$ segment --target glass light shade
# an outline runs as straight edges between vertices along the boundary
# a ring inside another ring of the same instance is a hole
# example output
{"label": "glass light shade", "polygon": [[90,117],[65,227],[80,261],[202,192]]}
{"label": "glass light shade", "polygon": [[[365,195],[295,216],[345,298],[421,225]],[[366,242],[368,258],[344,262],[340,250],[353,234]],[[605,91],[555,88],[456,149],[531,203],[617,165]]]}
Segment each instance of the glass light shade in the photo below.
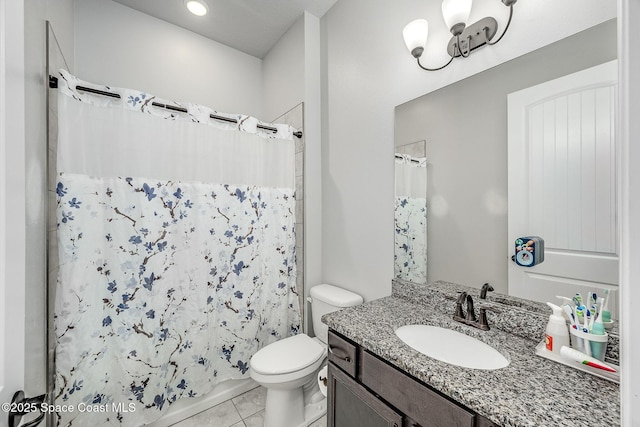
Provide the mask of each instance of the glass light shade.
{"label": "glass light shade", "polygon": [[428,22],[423,19],[418,19],[407,24],[403,30],[403,37],[406,45],[409,51],[413,54],[414,49],[419,48],[425,48],[427,40],[428,34]]}
{"label": "glass light shade", "polygon": [[442,11],[444,20],[447,26],[450,30],[457,24],[463,23],[466,26],[470,13],[472,5],[472,0],[444,0],[442,3]]}
{"label": "glass light shade", "polygon": [[207,14],[208,10],[208,9],[205,3],[200,1],[190,0],[186,0],[185,4],[188,10],[193,14],[197,16],[203,16]]}

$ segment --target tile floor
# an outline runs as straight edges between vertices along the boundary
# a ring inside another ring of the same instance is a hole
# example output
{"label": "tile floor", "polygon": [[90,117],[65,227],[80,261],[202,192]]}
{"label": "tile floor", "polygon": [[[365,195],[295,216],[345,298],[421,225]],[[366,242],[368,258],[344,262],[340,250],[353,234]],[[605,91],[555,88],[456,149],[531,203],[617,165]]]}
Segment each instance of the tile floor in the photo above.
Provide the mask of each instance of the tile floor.
{"label": "tile floor", "polygon": [[[173,425],[172,427],[202,427],[206,426],[217,427],[262,427],[263,423],[264,409],[266,397],[266,389],[263,387],[258,387],[239,396],[218,405]],[[309,426],[310,427],[326,427],[326,415]]]}

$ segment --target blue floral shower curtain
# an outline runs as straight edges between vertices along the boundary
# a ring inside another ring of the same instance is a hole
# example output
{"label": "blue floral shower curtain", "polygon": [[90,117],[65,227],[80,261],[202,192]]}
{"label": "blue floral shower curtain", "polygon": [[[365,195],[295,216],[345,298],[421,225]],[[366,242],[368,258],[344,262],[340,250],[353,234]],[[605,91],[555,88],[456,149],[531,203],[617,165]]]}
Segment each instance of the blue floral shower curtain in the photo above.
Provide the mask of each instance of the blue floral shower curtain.
{"label": "blue floral shower curtain", "polygon": [[407,155],[395,153],[395,185],[396,189],[394,218],[395,224],[394,247],[394,274],[396,278],[419,283],[427,283],[427,217],[426,194],[427,179],[426,158],[417,159]]}
{"label": "blue floral shower curtain", "polygon": [[[76,409],[58,414],[60,425],[141,425],[154,421],[177,399],[204,395],[222,380],[248,377],[248,360],[258,349],[281,338],[298,333],[300,320],[296,289],[293,175],[294,151],[290,128],[278,125],[278,138],[258,130],[255,119],[239,116],[239,125],[218,124],[209,118],[209,109],[183,104],[188,113],[173,113],[151,107],[153,96],[133,91],[103,87],[99,89],[121,94],[120,100],[105,99],[79,90],[76,86],[94,87],[61,70],[62,80],[59,96],[59,127],[57,205],[59,269],[55,308],[56,354],[56,403]],[[266,158],[275,161],[268,167],[263,164]]]}

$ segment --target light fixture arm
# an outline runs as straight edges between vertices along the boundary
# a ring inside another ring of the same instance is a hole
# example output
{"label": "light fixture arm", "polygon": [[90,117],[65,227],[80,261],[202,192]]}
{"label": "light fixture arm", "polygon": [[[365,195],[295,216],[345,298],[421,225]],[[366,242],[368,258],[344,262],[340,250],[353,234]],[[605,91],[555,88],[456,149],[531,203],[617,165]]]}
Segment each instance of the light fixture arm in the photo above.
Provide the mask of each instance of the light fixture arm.
{"label": "light fixture arm", "polygon": [[[468,11],[463,17],[464,7],[452,8],[453,0],[443,0],[443,13],[446,24],[451,26],[450,31],[453,36],[447,44],[447,52],[450,58],[446,64],[436,68],[429,68],[422,65],[420,59],[425,49],[428,32],[428,22],[423,19],[418,19],[409,23],[402,32],[405,42],[412,56],[416,58],[418,66],[425,71],[438,71],[448,66],[458,56],[468,59],[473,51],[486,45],[494,45],[499,43],[509,29],[513,16],[513,5],[519,0],[500,0],[503,4],[509,8],[509,17],[502,34],[496,38],[496,34],[498,30],[498,24],[495,18],[489,16],[467,25]],[[467,0],[455,5],[462,5],[470,9],[471,0]]]}
{"label": "light fixture arm", "polygon": [[486,44],[489,45],[494,45],[498,43],[503,37],[506,33],[509,28],[512,19],[513,13],[513,4],[515,1],[509,4],[508,3],[509,9],[509,17],[507,23],[503,32],[495,41],[491,41],[488,34],[489,34],[489,29],[488,27],[484,27],[484,31],[487,36],[486,39]]}
{"label": "light fixture arm", "polygon": [[463,50],[461,46],[460,39],[460,35],[456,35],[456,46],[458,51],[462,57],[467,58],[470,56],[471,52],[471,36],[467,36],[467,47],[466,54]]}
{"label": "light fixture arm", "polygon": [[420,62],[420,58],[418,55],[416,58],[418,66],[422,69],[426,71],[437,71],[442,69],[449,65],[453,60],[454,59],[453,55],[447,63],[440,67],[431,69],[431,68],[424,67]]}

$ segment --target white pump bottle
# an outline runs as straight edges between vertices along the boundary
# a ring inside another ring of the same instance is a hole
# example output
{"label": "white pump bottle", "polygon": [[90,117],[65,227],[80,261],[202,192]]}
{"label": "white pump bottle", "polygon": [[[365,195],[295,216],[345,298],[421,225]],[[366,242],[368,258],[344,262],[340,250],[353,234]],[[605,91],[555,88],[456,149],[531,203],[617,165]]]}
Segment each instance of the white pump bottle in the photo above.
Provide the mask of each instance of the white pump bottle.
{"label": "white pump bottle", "polygon": [[549,319],[546,329],[545,343],[546,349],[559,355],[562,346],[570,346],[569,334],[566,322],[563,316],[562,309],[558,306],[547,301],[547,304],[553,311],[549,318]]}

